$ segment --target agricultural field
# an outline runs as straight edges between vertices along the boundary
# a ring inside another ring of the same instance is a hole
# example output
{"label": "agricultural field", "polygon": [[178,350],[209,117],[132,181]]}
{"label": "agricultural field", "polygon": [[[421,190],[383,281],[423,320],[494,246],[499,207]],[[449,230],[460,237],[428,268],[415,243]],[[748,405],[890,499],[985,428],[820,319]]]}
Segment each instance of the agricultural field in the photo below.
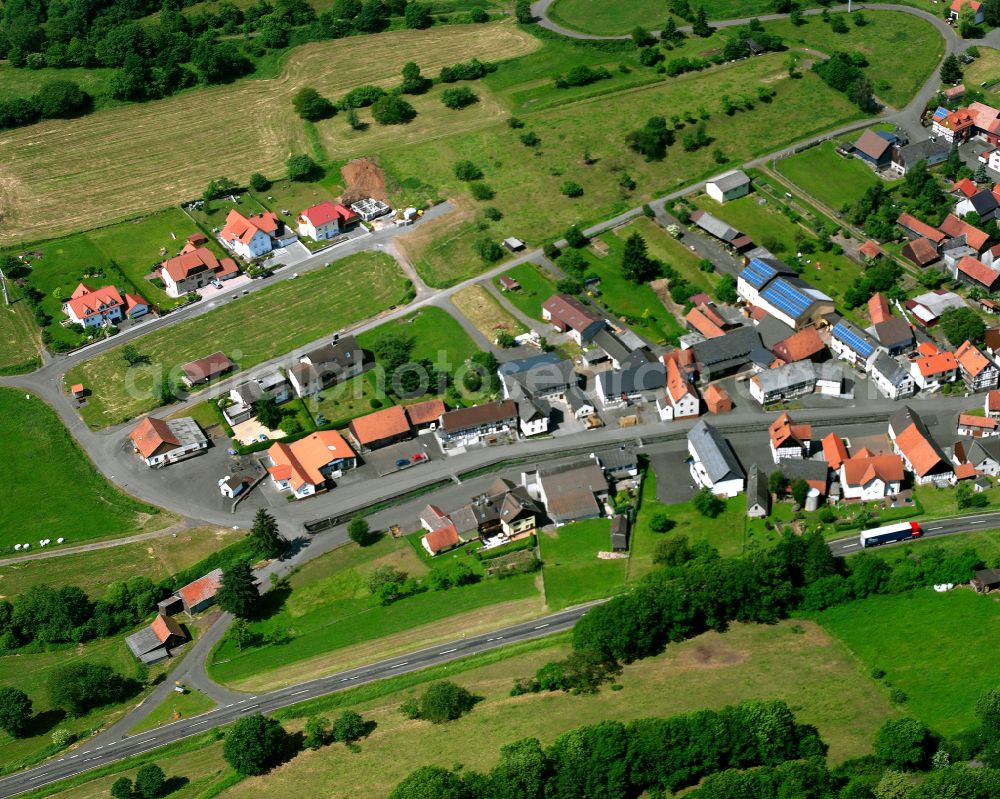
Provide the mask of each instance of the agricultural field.
{"label": "agricultural field", "polygon": [[[487,268],[473,248],[478,239],[486,236],[496,241],[512,234],[534,245],[576,223],[594,223],[719,169],[712,152],[719,148],[727,161],[736,162],[858,116],[845,97],[829,90],[811,73],[798,80],[789,80],[780,55],[770,55],[672,79],[647,87],[584,100],[540,113],[524,114],[522,131],[498,127],[465,135],[435,139],[420,146],[385,149],[380,163],[401,182],[417,176],[443,196],[466,196],[467,186],[453,175],[453,165],[460,160],[473,160],[496,195],[487,202],[503,211],[502,222],[478,224],[471,215],[423,248],[407,247],[407,253],[425,278],[443,286],[468,276],[469,264],[478,264],[478,272]],[[664,162],[649,162],[623,146],[623,135],[666,107],[694,114],[702,107],[709,116],[705,126],[713,144],[693,152],[685,152],[679,144],[671,147]],[[727,117],[713,100],[726,93],[743,97],[747,85],[766,83],[777,92],[770,104],[759,103],[754,110]],[[565,181],[574,181],[583,188],[583,195],[569,200],[560,193]],[[623,170],[638,184],[635,192],[622,192],[618,187]],[[593,120],[608,118],[627,120],[622,126],[595,126]],[[527,148],[519,139],[524,132],[534,133],[541,143]],[[776,139],[773,121],[777,117],[788,121]]]}
{"label": "agricultural field", "polygon": [[[952,736],[971,730],[977,723],[974,712],[975,702],[983,692],[996,687],[995,672],[983,666],[993,653],[992,634],[1000,618],[1000,607],[991,597],[978,595],[964,586],[941,595],[926,587],[906,593],[873,597],[832,608],[815,616],[822,626],[841,641],[862,664],[862,670],[884,669],[885,683],[906,692],[906,713],[921,720],[943,735]],[[942,690],[942,675],[947,675],[947,690]],[[933,652],[933,668],[928,660]]]}
{"label": "agricultural field", "polygon": [[[227,799],[249,795],[268,798],[312,794],[319,785],[327,796],[384,799],[398,781],[419,766],[434,764],[449,768],[458,761],[470,770],[486,771],[496,763],[501,745],[526,737],[538,737],[545,746],[570,728],[612,719],[622,721],[654,716],[663,717],[755,699],[784,699],[802,722],[814,724],[830,747],[830,762],[836,763],[868,753],[877,727],[887,718],[898,716],[878,687],[861,674],[843,647],[815,624],[803,620],[767,626],[735,625],[724,634],[709,633],[669,648],[665,654],[627,665],[618,680],[623,690],[576,696],[560,692],[509,697],[510,686],[516,677],[530,675],[547,662],[566,656],[568,649],[563,636],[506,648],[435,669],[385,681],[277,712],[289,730],[300,731],[306,716],[317,712],[332,718],[348,707],[376,723],[376,730],[352,752],[338,745],[299,754],[286,765],[262,778],[247,779],[219,794]],[[179,799],[195,799],[211,784],[223,784],[229,771],[221,757],[221,743],[208,737],[164,749],[156,761],[168,775],[191,780],[170,796]],[[397,708],[433,679],[452,679],[483,699],[471,713],[445,726],[405,720]],[[136,764],[125,764],[115,773],[80,779],[78,784],[53,794],[63,799],[96,799],[106,796],[111,783],[121,774],[134,775]]]}
{"label": "agricultural field", "polygon": [[802,189],[806,193],[835,211],[840,211],[843,206],[856,202],[866,190],[882,180],[865,163],[854,157],[845,158],[835,154],[836,142],[828,141],[793,156],[776,161],[775,167],[779,173]]}
{"label": "agricultural field", "polygon": [[451,302],[491,343],[500,332],[506,332],[516,336],[526,331],[525,326],[502,308],[486,288],[477,284],[468,287],[452,295]]}
{"label": "agricultural field", "polygon": [[593,519],[568,524],[549,531],[540,532],[538,537],[543,569],[546,605],[553,610],[579,604],[588,600],[611,595],[624,590],[627,559],[601,560],[596,553],[610,551],[610,519]]}
{"label": "agricultural field", "polygon": [[374,314],[403,300],[406,282],[391,256],[373,252],[354,255],[294,280],[281,280],[267,290],[257,292],[206,314],[154,332],[139,339],[136,345],[149,362],[129,368],[118,347],[72,368],[66,377],[68,384],[82,382],[93,391],[81,413],[86,423],[96,428],[125,421],[160,405],[159,388],[164,377],[179,385],[180,365],[221,349],[244,370]]}
{"label": "agricultural field", "polygon": [[8,306],[0,304],[0,374],[29,370],[40,365],[38,355],[40,342],[37,337],[37,328],[26,300],[20,297],[20,292],[13,286],[9,286],[12,304]]}
{"label": "agricultural field", "polygon": [[9,598],[19,595],[32,586],[44,584],[54,587],[69,585],[79,586],[93,599],[103,597],[111,575],[145,576],[157,583],[200,561],[215,552],[243,537],[243,532],[225,528],[203,527],[180,530],[176,534],[110,548],[40,560],[26,560],[0,567],[0,593]]}
{"label": "agricultural field", "polygon": [[[521,286],[520,290],[512,292],[503,292],[504,298],[524,314],[531,319],[541,320],[542,304],[556,292],[556,285],[549,275],[538,267],[531,263],[525,263],[517,266],[504,273],[516,279]],[[499,278],[495,278],[493,283],[500,290]]]}
{"label": "agricultural field", "polygon": [[[754,192],[747,196],[721,204],[703,194],[696,195],[695,204],[727,222],[734,227],[751,236],[755,242],[768,248],[780,258],[795,256],[801,241],[817,242],[811,231],[799,224],[794,223],[778,208],[774,198]],[[841,297],[844,291],[862,271],[862,267],[845,255],[819,251],[816,244],[816,252],[802,254],[803,269],[802,278],[823,291],[836,301]]]}
{"label": "agricultural field", "polygon": [[360,657],[367,662],[375,657],[374,650],[409,646],[436,636],[454,637],[458,630],[468,630],[470,626],[503,624],[506,618],[523,618],[540,613],[541,605],[533,574],[521,575],[502,580],[493,579],[443,592],[423,591],[383,607],[367,588],[367,576],[378,566],[391,565],[418,579],[429,569],[407,541],[387,537],[363,550],[352,543],[308,563],[291,577],[291,589],[269,617],[250,625],[265,641],[274,636],[278,642],[240,651],[226,638],[211,655],[208,668],[213,678],[238,689],[260,690],[337,670],[345,659]]}
{"label": "agricultural field", "polygon": [[[55,413],[37,397],[27,398],[22,391],[0,387],[0,454],[5,464],[5,478],[0,486],[0,551],[12,554],[14,543],[29,543],[37,549],[39,539],[64,537],[67,544],[160,528],[174,522],[175,516],[134,500],[120,492],[103,478],[77,446]],[[58,465],[58,477],[38,478],[41,464]]]}
{"label": "agricultural field", "polygon": [[[519,56],[539,46],[538,41],[510,24],[448,26],[421,31],[401,31],[306,44],[291,51],[278,78],[267,80],[246,79],[227,86],[198,89],[196,102],[191,92],[158,101],[115,108],[70,121],[53,120],[0,134],[0,144],[7,156],[0,172],[1,204],[7,213],[0,244],[91,228],[151,209],[199,197],[208,181],[222,174],[241,183],[255,170],[279,178],[289,152],[308,152],[310,143],[300,120],[290,109],[291,96],[304,82],[335,99],[362,83],[397,85],[403,64],[416,59],[427,74],[436,75],[440,67],[475,57],[488,62]],[[341,118],[322,123],[320,136],[332,158],[372,152],[401,136],[411,142],[427,136],[439,136],[488,123],[498,110],[487,98],[476,107],[444,115],[435,97],[420,101],[435,104],[435,114],[425,114],[401,132],[396,126],[355,134]],[[198,148],[190,147],[191,135],[178,135],[178,131],[197,134]],[[210,120],[205,117],[204,108],[214,109]]]}

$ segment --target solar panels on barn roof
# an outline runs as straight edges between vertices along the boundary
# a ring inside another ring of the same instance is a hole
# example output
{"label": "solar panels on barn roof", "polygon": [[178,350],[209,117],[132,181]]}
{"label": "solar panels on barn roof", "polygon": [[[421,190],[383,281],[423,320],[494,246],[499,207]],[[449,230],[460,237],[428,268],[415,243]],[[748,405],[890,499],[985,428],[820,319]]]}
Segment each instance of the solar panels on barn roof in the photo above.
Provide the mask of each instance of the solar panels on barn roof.
{"label": "solar panels on barn roof", "polygon": [[755,258],[742,270],[739,277],[758,290],[762,287],[772,278],[777,274],[777,270],[759,259]]}
{"label": "solar panels on barn roof", "polygon": [[854,328],[847,323],[842,321],[832,328],[832,335],[843,342],[862,357],[867,358],[875,349],[875,345],[860,331]]}
{"label": "solar panels on barn roof", "polygon": [[786,313],[790,318],[797,319],[807,312],[815,300],[804,292],[792,285],[788,281],[779,278],[770,283],[761,293],[761,297],[775,307]]}

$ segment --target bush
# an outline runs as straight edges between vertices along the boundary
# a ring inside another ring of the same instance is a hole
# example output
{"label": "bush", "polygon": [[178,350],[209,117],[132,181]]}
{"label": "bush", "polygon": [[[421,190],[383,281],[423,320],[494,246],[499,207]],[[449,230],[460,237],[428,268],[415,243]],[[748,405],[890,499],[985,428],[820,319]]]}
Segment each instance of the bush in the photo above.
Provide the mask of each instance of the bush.
{"label": "bush", "polygon": [[368,523],[362,516],[355,516],[350,521],[348,525],[348,534],[351,540],[363,547],[367,546],[377,540],[377,535],[372,532]]}
{"label": "bush", "polygon": [[654,532],[663,533],[670,531],[674,527],[674,523],[666,513],[658,512],[652,516],[650,523],[650,527]]}
{"label": "bush", "polygon": [[91,709],[123,700],[138,687],[134,681],[127,679],[107,666],[82,661],[61,665],[51,671],[48,680],[48,688],[51,704],[65,710],[72,718],[84,715]]}
{"label": "bush", "polygon": [[483,172],[475,163],[469,160],[462,160],[455,163],[453,171],[457,179],[464,181],[472,181],[477,180],[483,177]]}
{"label": "bush", "polygon": [[157,765],[153,763],[148,763],[139,768],[135,777],[135,790],[142,799],[155,799],[161,791],[165,782],[165,775],[162,769]]}
{"label": "bush", "polygon": [[572,198],[576,198],[582,196],[584,192],[583,187],[577,183],[572,181],[565,181],[562,185],[560,190],[563,195]]}
{"label": "bush", "polygon": [[332,736],[334,741],[350,744],[370,734],[371,730],[374,726],[374,722],[365,722],[361,715],[353,711],[348,710],[343,712],[335,721],[332,728]]}
{"label": "bush", "polygon": [[223,747],[224,758],[240,775],[253,776],[263,774],[279,761],[286,750],[289,742],[287,733],[276,719],[259,714],[238,719],[225,735]]}
{"label": "bush", "polygon": [[478,96],[470,89],[466,87],[446,88],[441,95],[441,101],[447,108],[456,110],[461,109],[478,102]]}
{"label": "bush", "polygon": [[271,182],[262,173],[256,172],[250,176],[249,183],[249,187],[253,190],[259,192],[267,191],[271,187]]}
{"label": "bush", "polygon": [[503,258],[504,252],[502,247],[496,242],[488,238],[481,238],[475,242],[474,247],[477,254],[487,263],[493,263],[498,261]]}
{"label": "bush", "polygon": [[431,685],[423,693],[417,702],[418,712],[418,718],[436,723],[442,723],[456,719],[473,708],[478,699],[465,689],[449,681],[442,681]]}
{"label": "bush", "polygon": [[404,124],[416,117],[416,110],[404,99],[396,95],[387,95],[373,102],[371,109],[373,117],[378,124],[387,125]]}
{"label": "bush", "polygon": [[336,108],[330,100],[324,97],[311,87],[304,87],[295,94],[293,101],[293,108],[302,119],[309,121],[318,121],[329,117],[336,113]]}
{"label": "bush", "polygon": [[916,770],[926,768],[936,748],[936,741],[930,731],[923,723],[911,718],[887,720],[878,731],[875,738],[873,750],[876,759],[885,766],[899,770]]}
{"label": "bush", "polygon": [[310,182],[318,180],[323,177],[323,168],[308,155],[301,154],[290,156],[286,162],[288,178],[293,181],[302,182]]}
{"label": "bush", "polygon": [[535,147],[539,145],[541,141],[539,137],[532,131],[527,131],[519,136],[519,139],[524,146],[531,147]]}
{"label": "bush", "polygon": [[369,85],[365,85],[354,88],[340,100],[339,105],[343,109],[366,107],[371,105],[388,94],[386,91],[380,87]]}
{"label": "bush", "polygon": [[483,182],[474,182],[469,185],[471,195],[477,200],[484,201],[494,199],[495,193],[491,186]]}
{"label": "bush", "polygon": [[491,206],[483,209],[483,216],[490,221],[500,221],[503,217],[502,211],[495,207]]}

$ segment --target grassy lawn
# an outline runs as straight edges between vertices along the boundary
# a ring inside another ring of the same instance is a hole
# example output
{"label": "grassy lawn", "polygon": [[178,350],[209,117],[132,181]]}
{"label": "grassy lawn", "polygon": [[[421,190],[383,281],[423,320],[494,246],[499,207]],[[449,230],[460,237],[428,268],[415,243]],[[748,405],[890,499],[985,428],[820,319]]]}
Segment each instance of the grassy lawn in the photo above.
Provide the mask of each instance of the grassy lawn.
{"label": "grassy lawn", "polygon": [[[66,718],[62,710],[54,709],[48,699],[47,681],[51,672],[56,668],[77,661],[97,662],[108,665],[129,678],[137,673],[137,661],[125,645],[123,635],[76,645],[68,645],[33,654],[19,654],[0,656],[0,687],[16,687],[26,692],[32,701],[34,714],[32,734],[22,739],[13,739],[0,731],[0,741],[4,754],[0,773],[10,772],[34,762],[55,751],[51,741],[51,732],[57,728],[64,728],[81,737],[86,737],[90,732],[115,720],[126,712],[139,700],[137,696],[120,704],[94,710],[83,717],[72,719]],[[150,668],[151,675],[164,670],[166,666],[161,665]]]}
{"label": "grassy lawn", "polygon": [[362,347],[370,348],[379,336],[389,333],[400,334],[411,338],[414,344],[411,356],[413,360],[428,359],[452,371],[480,350],[456,320],[451,315],[437,307],[427,307],[407,316],[383,324],[358,336],[358,340]]}
{"label": "grassy lawn", "polygon": [[[281,216],[283,211],[287,210],[291,212],[289,216],[284,216],[285,222],[295,227],[295,218],[298,213],[307,208],[327,200],[333,200],[338,196],[327,187],[327,181],[312,183],[297,182],[284,179],[273,182],[271,186],[267,191],[259,193],[249,192],[260,203]],[[334,182],[339,178],[339,174],[333,173]]]}
{"label": "grassy lawn", "polygon": [[[239,183],[257,170],[273,178],[282,177],[289,152],[310,152],[310,142],[300,119],[287,111],[293,93],[306,83],[334,100],[361,83],[397,86],[403,64],[416,60],[427,74],[436,75],[441,67],[476,57],[486,62],[519,56],[539,47],[539,41],[508,23],[483,25],[454,25],[311,43],[291,50],[281,61],[279,79],[244,79],[228,85],[185,92],[155,103],[133,104],[94,113],[69,124],[56,119],[5,134],[4,181],[15,188],[0,239],[4,243],[88,229],[134,215],[137,211],[176,204],[199,196],[208,182],[222,174]],[[354,132],[339,118],[316,126],[326,150],[342,158],[378,152],[387,142],[445,135],[485,124],[496,116],[497,108],[484,100],[482,107],[445,115],[437,96],[420,99],[424,112],[408,126],[375,126],[362,133]],[[37,80],[38,72],[22,71],[26,80]],[[203,108],[214,108],[211,121],[206,119]]]}
{"label": "grassy lawn", "polygon": [[624,226],[616,229],[614,234],[621,239],[625,239],[633,232],[639,232],[645,240],[650,255],[672,266],[689,283],[711,295],[721,276],[716,272],[704,272],[699,268],[700,257],[671,236],[655,222],[644,217],[640,217]]}
{"label": "grassy lawn", "polygon": [[330,425],[338,427],[352,419],[378,410],[371,405],[373,399],[381,403],[382,408],[393,402],[378,386],[378,380],[375,373],[371,371],[343,383],[332,386],[315,395],[303,399],[314,420],[325,419],[316,423],[323,426]]}
{"label": "grassy lawn", "polygon": [[29,307],[26,301],[18,298],[15,287],[10,287],[13,303],[10,307],[0,304],[0,374],[10,371],[17,371],[39,365],[36,327]]}
{"label": "grassy lawn", "polygon": [[355,255],[291,281],[284,281],[202,316],[144,336],[136,344],[151,363],[129,368],[118,347],[75,367],[66,375],[69,383],[83,382],[93,392],[81,413],[86,423],[96,428],[126,420],[159,406],[159,382],[167,375],[178,386],[182,364],[221,349],[244,370],[374,314],[402,300],[405,281],[395,261],[386,254],[372,252]]}
{"label": "grassy lawn", "polygon": [[971,88],[979,89],[981,83],[986,82],[987,86],[981,89],[987,93],[987,103],[994,103],[997,90],[997,85],[1000,81],[1000,51],[989,47],[979,46],[980,56],[971,64],[963,66],[965,85]]}
{"label": "grassy lawn", "polygon": [[515,336],[525,332],[525,326],[503,309],[483,285],[472,285],[451,296],[451,302],[490,342],[494,341],[500,332],[507,332]]}
{"label": "grassy lawn", "polygon": [[616,593],[624,589],[627,559],[602,560],[597,557],[597,552],[610,550],[610,519],[593,519],[565,525],[553,531],[539,533],[539,544],[543,566],[546,603],[552,610],[574,605],[588,600]]}
{"label": "grassy lawn", "polygon": [[[703,194],[696,195],[695,204],[751,236],[756,243],[769,247],[779,258],[794,256],[796,234],[814,238],[811,232],[801,225],[793,223],[782,213],[773,199],[756,193],[746,196],[722,205]],[[802,255],[803,269],[802,278],[823,291],[836,301],[861,271],[862,267],[844,255],[837,255],[831,252],[821,252],[817,249],[815,253]],[[760,204],[760,199],[766,199],[765,205]]]}
{"label": "grassy lawn", "polygon": [[158,582],[198,562],[214,552],[242,538],[244,532],[223,528],[202,527],[181,531],[176,534],[120,546],[42,560],[25,561],[0,567],[0,593],[9,598],[18,595],[34,585],[45,584],[55,587],[74,585],[80,587],[92,598],[100,598],[114,575],[145,576]]}
{"label": "grassy lawn", "polygon": [[[829,54],[839,50],[862,52],[870,64],[864,70],[874,86],[875,95],[895,108],[903,108],[915,95],[938,65],[944,54],[944,44],[941,36],[929,22],[909,14],[865,9],[863,13],[869,24],[859,28],[848,19],[849,33],[835,34],[829,24],[814,16],[806,17],[807,23],[797,28],[787,19],[766,24],[768,30],[781,36],[791,48],[799,44]],[[933,6],[935,15],[940,15],[940,6]]]}
{"label": "grassy lawn", "polygon": [[192,406],[175,412],[170,414],[168,418],[193,418],[204,430],[220,424],[219,416],[216,410],[218,398],[213,399],[207,399]]}
{"label": "grassy lawn", "polygon": [[[583,100],[541,112],[517,111],[528,130],[540,137],[541,145],[530,149],[521,144],[518,131],[500,125],[464,135],[444,137],[418,145],[387,149],[382,153],[382,163],[401,183],[412,177],[432,186],[439,195],[466,197],[467,188],[452,172],[454,163],[465,158],[476,162],[496,196],[488,203],[503,211],[504,220],[481,231],[471,215],[420,247],[406,248],[425,278],[441,285],[485,268],[472,246],[480,236],[500,237],[513,234],[533,244],[555,236],[573,222],[595,222],[720,169],[712,154],[718,146],[729,161],[739,161],[858,116],[845,97],[828,90],[812,73],[794,81],[788,78],[781,55],[768,55],[635,89]],[[701,106],[710,115],[705,125],[714,145],[690,153],[675,144],[664,163],[649,162],[623,146],[623,133],[668,108],[697,112]],[[716,98],[725,93],[742,96],[747,86],[763,81],[778,92],[771,104],[758,104],[752,111],[726,116]],[[569,201],[559,189],[569,179],[583,186],[584,195]],[[623,169],[638,183],[636,191],[623,194],[617,186]],[[623,119],[622,125],[594,125],[594,119]],[[788,120],[776,136],[773,119]],[[583,164],[584,151],[589,151],[593,164]],[[515,89],[493,90],[509,95]]]}
{"label": "grassy lawn", "polygon": [[924,510],[923,516],[929,518],[980,513],[993,509],[1000,503],[1000,488],[996,485],[984,492],[990,501],[985,508],[965,509],[958,509],[955,491],[954,489],[938,489],[932,485],[914,486],[914,496]]}
{"label": "grassy lawn", "polygon": [[[38,398],[25,399],[25,394],[19,390],[0,388],[0,452],[5,454],[5,478],[0,488],[0,551],[12,554],[15,543],[30,543],[37,549],[39,539],[65,537],[67,546],[87,540],[158,528],[171,523],[175,517],[154,507],[139,503],[120,492],[103,478],[79,449],[55,413]],[[51,474],[40,480],[38,464],[58,464],[58,476]]]}
{"label": "grassy lawn", "polygon": [[[252,628],[265,637],[274,633],[288,633],[288,641],[239,651],[227,638],[214,651],[208,666],[215,680],[241,687],[270,684],[279,679],[294,680],[296,664],[320,657],[328,671],[336,670],[330,652],[370,642],[365,648],[370,653],[377,640],[477,609],[537,597],[533,574],[498,580],[491,580],[443,592],[422,592],[383,607],[368,591],[366,582],[370,572],[380,565],[390,564],[417,578],[428,570],[408,542],[386,537],[375,545],[362,549],[350,544],[309,562],[291,578],[291,591],[284,603],[268,619],[252,623]],[[452,638],[465,627],[455,624],[449,632]]]}
{"label": "grassy lawn", "polygon": [[[938,595],[928,587],[903,594],[873,597],[834,608],[817,615],[818,621],[842,641],[862,663],[864,672],[877,667],[886,671],[885,681],[907,693],[906,712],[918,718],[943,735],[952,736],[975,727],[974,705],[981,693],[996,686],[995,672],[983,665],[990,662],[994,649],[993,642],[1000,628],[1000,607],[994,599],[962,589]],[[943,690],[942,675],[947,675],[947,690]]]}
{"label": "grassy lawn", "polygon": [[191,718],[214,709],[217,705],[208,697],[195,689],[188,689],[183,693],[172,692],[157,708],[128,732],[133,735],[182,719]]}
{"label": "grassy lawn", "polygon": [[835,210],[839,210],[844,204],[853,204],[871,186],[881,181],[870,168],[856,158],[843,158],[835,153],[836,146],[834,142],[828,141],[790,157],[779,160],[776,164],[777,171],[797,185],[810,195]]}
{"label": "grassy lawn", "polygon": [[586,274],[594,274],[601,279],[600,294],[591,300],[606,309],[609,313],[625,322],[637,333],[655,344],[662,344],[674,340],[685,331],[682,325],[665,306],[649,284],[636,284],[625,279],[621,273],[621,259],[625,244],[624,237],[611,233],[607,233],[600,237],[609,247],[609,253],[601,258],[590,248],[581,249],[580,253],[588,263]]}
{"label": "grassy lawn", "polygon": [[[525,263],[517,266],[505,273],[517,280],[521,287],[518,291],[504,293],[505,299],[529,318],[541,320],[541,305],[556,292],[556,284],[547,274],[531,263]],[[494,285],[500,288],[499,278],[494,280]]]}
{"label": "grassy lawn", "polygon": [[948,552],[974,548],[989,568],[1000,563],[1000,530],[990,529],[935,538],[925,538],[887,547],[878,547],[871,549],[870,553],[892,562],[902,560],[929,547],[940,548]]}
{"label": "grassy lawn", "polygon": [[94,96],[96,108],[121,104],[104,96],[107,83],[114,70],[110,68],[45,68],[39,69],[15,68],[6,62],[0,66],[0,100],[27,97],[37,92],[41,85],[47,82],[57,80],[68,80],[78,84],[83,90]]}

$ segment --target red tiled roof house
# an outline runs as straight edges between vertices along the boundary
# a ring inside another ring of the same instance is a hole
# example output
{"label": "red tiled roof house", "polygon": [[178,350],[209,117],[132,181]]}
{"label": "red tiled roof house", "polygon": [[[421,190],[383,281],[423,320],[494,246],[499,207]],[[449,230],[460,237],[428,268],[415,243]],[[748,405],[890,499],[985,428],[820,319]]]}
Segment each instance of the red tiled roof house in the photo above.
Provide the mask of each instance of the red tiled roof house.
{"label": "red tiled roof house", "polygon": [[290,490],[296,499],[302,499],[325,490],[329,481],[340,477],[343,471],[353,468],[356,464],[356,454],[337,431],[316,431],[304,438],[292,443],[277,442],[266,451],[272,463],[268,471],[277,490]]}
{"label": "red tiled roof house", "polygon": [[98,327],[106,323],[116,324],[127,317],[134,318],[149,312],[149,304],[140,296],[127,294],[124,299],[115,286],[107,286],[95,289],[81,282],[74,291],[70,299],[63,304],[63,310],[72,322],[87,327]]}
{"label": "red tiled roof house", "polygon": [[180,588],[175,594],[181,599],[186,613],[193,614],[203,611],[215,603],[217,592],[221,586],[223,569],[219,568],[210,572],[204,576]]}
{"label": "red tiled roof house", "polygon": [[239,269],[234,259],[226,257],[219,260],[212,251],[205,247],[195,247],[189,244],[175,257],[165,260],[160,264],[159,275],[164,284],[165,292],[170,296],[176,298],[206,286],[213,280],[225,280],[235,277],[239,274]]}
{"label": "red tiled roof house", "polygon": [[338,235],[348,227],[358,221],[358,217],[354,212],[342,205],[327,200],[304,210],[298,215],[298,232],[300,236],[307,236],[316,241],[322,241],[330,239]]}

